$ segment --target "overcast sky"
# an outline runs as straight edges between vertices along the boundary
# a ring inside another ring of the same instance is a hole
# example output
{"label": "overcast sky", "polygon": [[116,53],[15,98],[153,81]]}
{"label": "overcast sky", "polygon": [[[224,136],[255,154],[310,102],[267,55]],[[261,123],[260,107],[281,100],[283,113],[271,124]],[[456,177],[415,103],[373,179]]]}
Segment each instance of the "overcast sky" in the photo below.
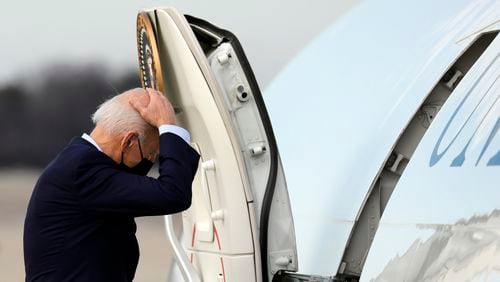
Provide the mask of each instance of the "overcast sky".
{"label": "overcast sky", "polygon": [[55,63],[67,63],[84,64],[90,62],[100,62],[118,72],[120,69],[136,67],[137,62],[136,55],[135,23],[137,10],[161,6],[175,6],[183,13],[206,19],[216,25],[230,30],[238,36],[243,45],[262,88],[266,86],[283,66],[315,36],[356,4],[359,0],[311,0],[307,1],[283,0],[251,0],[246,1],[232,0],[206,1],[200,0],[147,1],[120,1],[116,0],[100,1],[93,0],[81,1],[56,0],[34,1],[19,0],[1,4],[0,17],[2,42],[0,56],[2,64],[0,71],[0,85],[19,77],[28,78],[45,66]]}

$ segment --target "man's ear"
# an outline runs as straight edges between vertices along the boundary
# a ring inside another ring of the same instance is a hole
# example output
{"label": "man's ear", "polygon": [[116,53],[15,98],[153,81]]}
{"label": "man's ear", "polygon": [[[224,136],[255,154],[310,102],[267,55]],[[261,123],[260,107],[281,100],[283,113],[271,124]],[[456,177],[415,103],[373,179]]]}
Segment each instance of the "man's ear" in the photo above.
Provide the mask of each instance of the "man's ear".
{"label": "man's ear", "polygon": [[134,132],[130,131],[123,136],[120,146],[123,152],[127,147],[131,147],[133,144],[134,139],[137,138],[138,134]]}

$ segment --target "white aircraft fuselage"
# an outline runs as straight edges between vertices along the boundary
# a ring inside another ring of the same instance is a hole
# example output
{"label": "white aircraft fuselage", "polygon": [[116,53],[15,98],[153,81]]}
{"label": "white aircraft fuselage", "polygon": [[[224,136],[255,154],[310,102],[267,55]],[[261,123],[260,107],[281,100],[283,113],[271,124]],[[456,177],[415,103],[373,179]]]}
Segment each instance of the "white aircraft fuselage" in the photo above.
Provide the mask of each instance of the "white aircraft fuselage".
{"label": "white aircraft fuselage", "polygon": [[193,206],[181,215],[166,217],[167,232],[175,252],[171,259],[178,265],[170,270],[172,279],[195,281],[276,281],[324,281],[427,281],[498,280],[500,276],[500,101],[500,36],[500,2],[463,0],[407,2],[385,0],[364,2],[322,33],[293,60],[261,95],[241,46],[235,36],[202,20],[184,16],[171,7],[146,10],[142,17],[150,21],[149,45],[139,40],[140,53],[152,48],[149,57],[140,59],[143,83],[159,88],[174,102],[180,123],[191,131],[194,146],[203,157],[193,187]]}

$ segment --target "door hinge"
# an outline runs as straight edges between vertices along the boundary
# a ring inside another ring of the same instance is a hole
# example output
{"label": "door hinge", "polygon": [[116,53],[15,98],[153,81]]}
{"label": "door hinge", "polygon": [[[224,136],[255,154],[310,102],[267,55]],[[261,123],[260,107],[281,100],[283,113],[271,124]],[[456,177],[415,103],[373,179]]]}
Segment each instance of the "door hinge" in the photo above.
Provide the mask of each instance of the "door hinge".
{"label": "door hinge", "polygon": [[332,277],[320,276],[316,275],[302,274],[290,272],[285,272],[287,271],[279,270],[274,276],[272,282],[333,282],[342,281]]}

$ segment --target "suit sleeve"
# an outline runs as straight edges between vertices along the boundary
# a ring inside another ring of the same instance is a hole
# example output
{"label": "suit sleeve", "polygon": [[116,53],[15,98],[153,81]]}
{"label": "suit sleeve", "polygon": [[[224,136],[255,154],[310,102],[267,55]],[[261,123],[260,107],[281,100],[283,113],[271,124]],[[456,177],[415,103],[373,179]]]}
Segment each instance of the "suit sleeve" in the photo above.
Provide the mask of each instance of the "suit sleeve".
{"label": "suit sleeve", "polygon": [[121,171],[116,164],[107,162],[96,164],[91,162],[82,162],[89,164],[80,168],[76,173],[79,192],[80,204],[83,210],[88,212],[120,215],[137,216],[163,215],[180,212],[190,207],[192,194],[191,187],[199,162],[199,154],[180,137],[172,133],[165,133],[160,135],[159,171],[160,175],[157,179],[146,176],[139,176]]}

